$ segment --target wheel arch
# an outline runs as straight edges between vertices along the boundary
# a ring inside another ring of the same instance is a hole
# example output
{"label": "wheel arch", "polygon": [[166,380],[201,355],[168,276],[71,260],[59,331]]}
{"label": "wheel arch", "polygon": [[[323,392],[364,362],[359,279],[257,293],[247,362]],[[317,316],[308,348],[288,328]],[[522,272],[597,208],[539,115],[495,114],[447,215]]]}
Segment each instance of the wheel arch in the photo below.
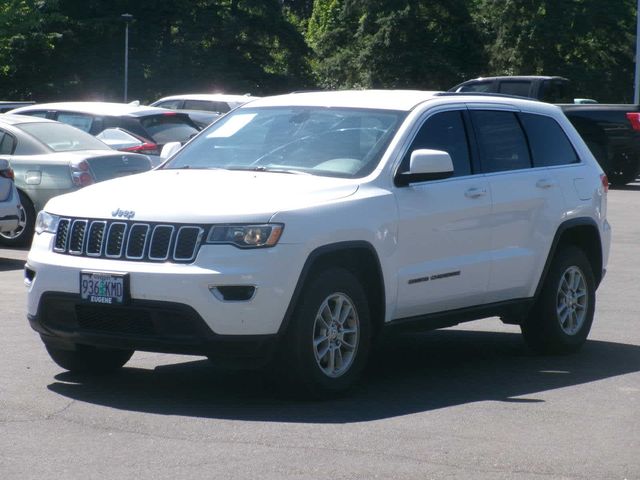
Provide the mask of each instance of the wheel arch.
{"label": "wheel arch", "polygon": [[544,268],[536,289],[535,296],[538,297],[540,293],[552,262],[557,252],[566,246],[573,245],[582,249],[591,265],[594,276],[596,289],[604,276],[603,267],[603,256],[601,239],[597,223],[591,218],[585,217],[567,220],[559,226],[554,237]]}
{"label": "wheel arch", "polygon": [[345,268],[357,276],[366,292],[372,323],[374,336],[380,331],[384,321],[386,309],[386,304],[384,280],[382,269],[378,255],[373,245],[365,241],[346,241],[325,245],[317,248],[310,253],[303,267],[278,333],[279,338],[286,332],[292,319],[297,303],[307,280],[317,272],[332,267],[340,267]]}

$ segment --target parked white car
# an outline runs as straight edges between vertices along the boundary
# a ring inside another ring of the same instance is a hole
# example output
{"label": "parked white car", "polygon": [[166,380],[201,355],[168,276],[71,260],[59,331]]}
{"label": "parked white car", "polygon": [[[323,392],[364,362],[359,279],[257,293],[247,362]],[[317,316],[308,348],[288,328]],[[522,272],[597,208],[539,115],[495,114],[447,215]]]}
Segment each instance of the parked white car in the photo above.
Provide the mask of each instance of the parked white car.
{"label": "parked white car", "polygon": [[199,354],[241,365],[271,361],[279,380],[291,381],[312,395],[332,395],[352,385],[366,363],[374,337],[383,340],[390,329],[433,329],[494,315],[520,326],[527,343],[538,352],[572,352],[584,344],[593,321],[596,289],[606,272],[611,230],[606,218],[608,181],[579,135],[556,106],[514,98],[412,91],[343,91],[294,94],[260,99],[231,112],[196,137],[158,169],[132,178],[117,179],[50,200],[39,217],[25,272],[28,295],[28,317],[55,362],[71,371],[108,371],[122,367],[135,350]]}
{"label": "parked white car", "polygon": [[151,104],[151,106],[165,108],[180,111],[189,115],[192,121],[201,127],[206,127],[220,116],[239,106],[254,100],[260,97],[254,97],[250,95],[243,95],[223,94],[217,93],[215,94],[186,94],[164,97]]}

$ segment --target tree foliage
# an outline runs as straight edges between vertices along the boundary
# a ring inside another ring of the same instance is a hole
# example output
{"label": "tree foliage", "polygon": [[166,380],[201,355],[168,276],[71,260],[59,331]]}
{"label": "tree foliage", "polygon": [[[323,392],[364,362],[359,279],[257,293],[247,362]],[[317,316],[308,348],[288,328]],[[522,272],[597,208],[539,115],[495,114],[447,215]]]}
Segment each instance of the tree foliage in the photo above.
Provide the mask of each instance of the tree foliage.
{"label": "tree foliage", "polygon": [[238,93],[269,94],[309,88],[400,88],[445,89],[466,79],[482,75],[511,74],[538,74],[561,75],[572,79],[581,95],[605,101],[629,100],[633,92],[636,4],[635,0],[383,0],[138,0],[0,0],[0,99],[68,100],[75,99],[119,100],[123,97],[125,24],[120,15],[128,12],[135,17],[129,28],[129,97],[148,101],[169,93],[224,91]]}

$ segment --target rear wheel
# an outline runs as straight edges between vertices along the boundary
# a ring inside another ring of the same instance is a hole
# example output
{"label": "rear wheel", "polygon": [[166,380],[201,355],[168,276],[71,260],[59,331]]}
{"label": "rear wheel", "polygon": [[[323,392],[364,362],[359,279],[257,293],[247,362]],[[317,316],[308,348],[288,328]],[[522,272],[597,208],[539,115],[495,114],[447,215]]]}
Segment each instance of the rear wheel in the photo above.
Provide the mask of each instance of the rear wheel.
{"label": "rear wheel", "polygon": [[28,196],[20,190],[18,190],[20,200],[19,215],[19,222],[17,228],[8,232],[0,233],[0,243],[7,246],[14,247],[20,247],[30,245],[33,236],[36,216],[34,207]]}
{"label": "rear wheel", "polygon": [[550,268],[536,304],[521,326],[522,332],[527,343],[534,351],[542,353],[570,353],[578,350],[585,342],[592,324],[595,307],[595,283],[591,266],[583,252],[579,248],[571,246],[560,250],[556,255]]}
{"label": "rear wheel", "polygon": [[366,363],[370,348],[371,330],[369,309],[365,291],[357,277],[347,270],[339,268],[331,268],[314,275],[306,285],[297,305],[286,338],[281,347],[279,371],[287,382],[306,396],[319,397],[343,392],[354,384]]}
{"label": "rear wheel", "polygon": [[106,349],[102,349],[95,347],[83,345],[76,345],[74,350],[65,350],[50,346],[45,344],[47,351],[54,362],[61,367],[71,372],[78,373],[85,373],[102,374],[116,371],[126,364],[133,354],[134,350]]}

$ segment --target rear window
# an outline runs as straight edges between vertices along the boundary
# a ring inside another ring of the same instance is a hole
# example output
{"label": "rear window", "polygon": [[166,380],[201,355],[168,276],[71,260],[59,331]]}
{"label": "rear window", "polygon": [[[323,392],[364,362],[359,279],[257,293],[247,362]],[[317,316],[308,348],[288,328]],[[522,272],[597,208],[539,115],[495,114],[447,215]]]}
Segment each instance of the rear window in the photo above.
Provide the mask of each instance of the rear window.
{"label": "rear window", "polygon": [[42,123],[26,123],[18,125],[20,129],[29,134],[52,150],[57,152],[87,150],[111,150],[111,148],[91,135],[84,132],[78,129],[63,123],[44,122]]}
{"label": "rear window", "polygon": [[185,142],[198,132],[198,130],[187,117],[175,114],[162,114],[158,115],[148,116],[140,119],[141,124],[151,138],[158,144],[164,144],[170,142]]}

